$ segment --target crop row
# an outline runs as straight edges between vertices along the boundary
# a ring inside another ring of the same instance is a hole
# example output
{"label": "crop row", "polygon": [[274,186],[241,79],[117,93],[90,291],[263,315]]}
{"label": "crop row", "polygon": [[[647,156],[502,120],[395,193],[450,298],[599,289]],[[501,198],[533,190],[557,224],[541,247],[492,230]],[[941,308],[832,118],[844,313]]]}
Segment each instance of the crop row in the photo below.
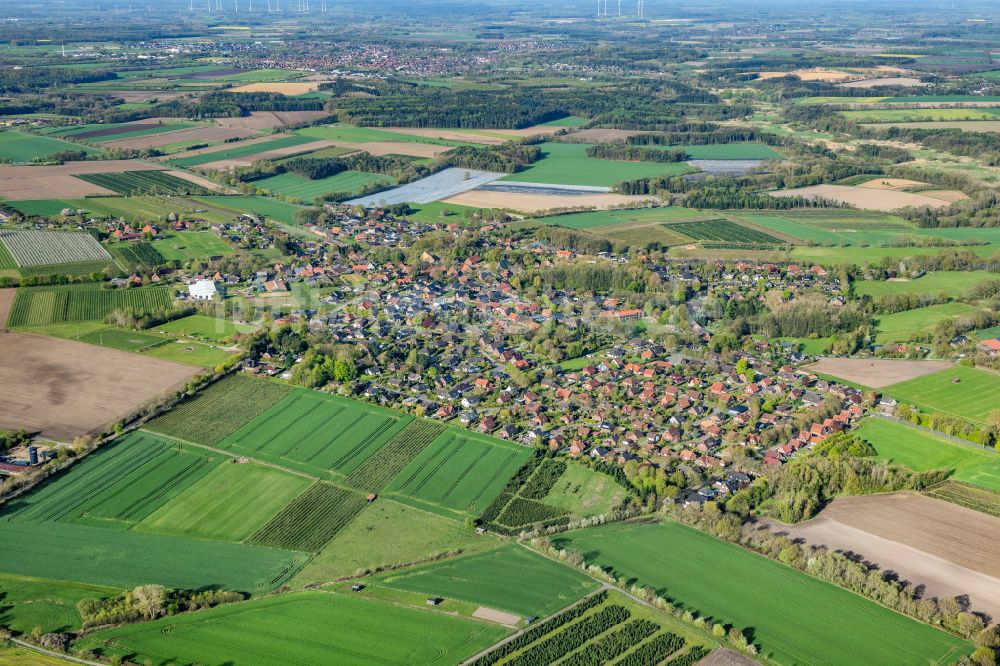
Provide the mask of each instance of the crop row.
{"label": "crop row", "polygon": [[551,506],[536,501],[514,496],[510,501],[494,523],[507,528],[514,529],[525,527],[539,523],[550,524],[554,521],[564,519],[568,513],[565,509]]}
{"label": "crop row", "polygon": [[932,497],[946,501],[993,516],[1000,517],[1000,493],[987,489],[956,481],[948,481],[930,489],[927,494]]}
{"label": "crop row", "polygon": [[364,497],[357,493],[322,482],[317,482],[299,496],[249,538],[247,542],[295,550],[315,552],[319,550],[352,521],[367,503]]}
{"label": "crop row", "polygon": [[627,620],[631,614],[629,610],[621,606],[611,605],[594,614],[566,627],[566,628],[525,651],[508,662],[508,666],[539,666],[552,663],[587,643],[589,641]]}
{"label": "crop row", "polygon": [[470,662],[469,666],[491,666],[522,649],[529,646],[583,615],[606,601],[608,597],[608,590],[602,590],[562,613],[529,628],[515,638],[502,644],[495,649]]}
{"label": "crop row", "polygon": [[171,194],[209,194],[207,189],[191,182],[161,171],[125,171],[127,172],[82,174],[75,176],[93,184],[124,195],[131,195],[148,193]]}
{"label": "crop row", "polygon": [[625,657],[616,662],[614,666],[654,666],[660,663],[670,655],[683,648],[685,641],[682,637],[671,633],[663,633],[645,643]]}
{"label": "crop row", "polygon": [[550,492],[566,469],[567,463],[563,460],[547,458],[519,493],[522,497],[530,499],[542,499]]}
{"label": "crop row", "polygon": [[437,437],[444,431],[445,427],[441,424],[416,418],[391,438],[374,454],[361,463],[346,479],[346,483],[354,487],[372,492],[379,492]]}
{"label": "crop row", "polygon": [[240,373],[226,378],[211,386],[196,397],[183,403],[166,414],[151,422],[147,427],[151,430],[190,441],[206,444],[216,444],[255,418],[287,396],[293,389],[284,384],[267,380],[256,379]]}
{"label": "crop row", "polygon": [[84,287],[45,287],[21,289],[17,292],[8,322],[12,326],[41,326],[50,324],[83,321],[100,321],[115,310],[126,310],[134,312],[153,312],[170,308],[170,296],[167,288],[157,287],[137,289],[104,289],[88,285]]}
{"label": "crop row", "polygon": [[[693,666],[706,657],[712,651],[704,646],[694,646],[689,651],[666,662],[663,666]],[[647,666],[655,666],[656,661],[650,661]]]}
{"label": "crop row", "polygon": [[0,238],[16,262],[20,266],[35,266],[94,261],[110,261],[110,255],[93,236],[87,233],[50,232],[34,230],[0,231]]}
{"label": "crop row", "polygon": [[648,620],[635,620],[593,642],[584,649],[573,654],[563,662],[563,666],[599,666],[607,663],[621,655],[653,634],[660,628],[657,624]]}
{"label": "crop row", "polygon": [[782,244],[782,241],[761,231],[740,225],[727,220],[702,221],[671,223],[664,226],[669,230],[676,231],[695,240],[706,241],[723,241],[757,244]]}
{"label": "crop row", "polygon": [[164,258],[150,243],[140,243],[128,244],[120,243],[111,246],[110,251],[120,262],[124,266],[144,265],[154,267],[164,263]]}

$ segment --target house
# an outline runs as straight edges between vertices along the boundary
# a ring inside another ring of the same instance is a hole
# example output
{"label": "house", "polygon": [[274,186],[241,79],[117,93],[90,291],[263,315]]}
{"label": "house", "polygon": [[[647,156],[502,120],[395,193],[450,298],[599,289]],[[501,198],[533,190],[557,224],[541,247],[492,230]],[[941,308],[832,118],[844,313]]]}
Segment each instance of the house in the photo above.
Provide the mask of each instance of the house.
{"label": "house", "polygon": [[192,299],[197,300],[212,300],[217,294],[220,298],[224,296],[224,289],[216,284],[213,280],[203,279],[188,285],[189,292]]}
{"label": "house", "polygon": [[980,342],[980,346],[991,354],[995,354],[1000,353],[1000,338],[996,338],[992,339],[987,339]]}

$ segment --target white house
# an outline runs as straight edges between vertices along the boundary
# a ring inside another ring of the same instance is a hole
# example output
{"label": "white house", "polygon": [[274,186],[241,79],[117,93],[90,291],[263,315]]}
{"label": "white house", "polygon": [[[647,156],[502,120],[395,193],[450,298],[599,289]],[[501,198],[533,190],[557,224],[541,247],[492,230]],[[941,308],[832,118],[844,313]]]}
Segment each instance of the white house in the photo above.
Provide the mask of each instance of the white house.
{"label": "white house", "polygon": [[202,279],[188,285],[190,296],[195,300],[212,300],[217,294],[221,297],[223,293],[213,280]]}

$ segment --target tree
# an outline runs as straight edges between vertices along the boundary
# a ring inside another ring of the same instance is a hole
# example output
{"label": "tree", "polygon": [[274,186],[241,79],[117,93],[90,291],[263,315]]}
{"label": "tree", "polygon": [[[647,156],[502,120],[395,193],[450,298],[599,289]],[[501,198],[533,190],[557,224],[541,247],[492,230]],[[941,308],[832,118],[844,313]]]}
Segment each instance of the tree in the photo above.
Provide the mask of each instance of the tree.
{"label": "tree", "polygon": [[164,610],[166,598],[166,588],[159,585],[146,585],[137,587],[132,592],[137,607],[144,616],[149,619],[153,619],[160,615]]}

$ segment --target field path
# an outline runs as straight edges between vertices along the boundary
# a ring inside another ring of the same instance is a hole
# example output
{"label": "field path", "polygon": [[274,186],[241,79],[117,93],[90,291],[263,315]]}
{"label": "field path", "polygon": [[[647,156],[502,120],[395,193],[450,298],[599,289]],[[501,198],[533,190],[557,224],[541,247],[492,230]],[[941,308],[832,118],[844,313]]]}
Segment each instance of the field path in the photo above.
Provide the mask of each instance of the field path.
{"label": "field path", "polygon": [[52,651],[22,640],[15,638],[9,638],[10,641],[20,646],[35,652],[43,654],[63,661],[91,666],[103,666],[100,663],[86,660],[63,653]]}

